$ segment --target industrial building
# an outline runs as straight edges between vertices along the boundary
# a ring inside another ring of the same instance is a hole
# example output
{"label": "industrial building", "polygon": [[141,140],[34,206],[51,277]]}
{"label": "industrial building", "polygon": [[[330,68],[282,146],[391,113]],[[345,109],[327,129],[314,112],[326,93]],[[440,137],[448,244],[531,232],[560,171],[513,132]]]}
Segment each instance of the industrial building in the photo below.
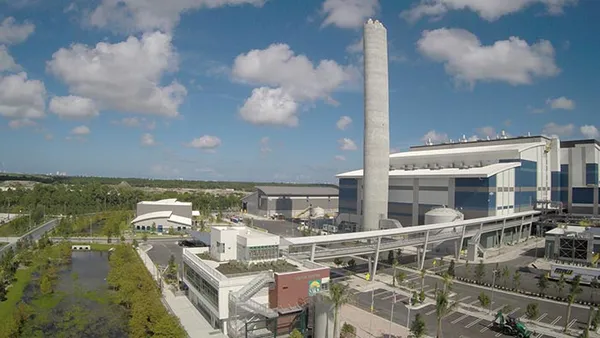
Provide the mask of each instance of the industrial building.
{"label": "industrial building", "polygon": [[574,226],[562,225],[549,231],[545,232],[545,248],[544,255],[547,259],[559,261],[565,263],[575,263],[587,265],[588,264],[597,263],[600,253],[600,228],[580,226]]}
{"label": "industrial building", "polygon": [[135,230],[153,230],[160,233],[169,229],[180,230],[189,230],[192,226],[192,215],[199,212],[193,211],[191,202],[181,202],[174,199],[166,199],[156,201],[144,201],[137,203],[136,210],[136,216],[131,223]]}
{"label": "industrial building", "polygon": [[561,142],[561,160],[560,177],[553,177],[553,181],[559,181],[553,184],[553,195],[552,200],[561,201],[570,213],[578,215],[592,215],[598,217],[599,213],[598,206],[600,195],[599,185],[600,179],[599,167],[600,159],[600,141],[591,139],[587,140],[565,141]]}
{"label": "industrial building", "polygon": [[309,302],[309,297],[328,288],[329,278],[329,267],[312,262],[281,258],[279,246],[280,237],[243,226],[236,227],[215,226],[211,228],[210,248],[184,248],[183,253],[183,281],[188,287],[187,297],[214,327],[220,329],[231,337],[254,337],[277,333],[289,333],[293,327],[302,323],[306,320],[305,304]]}
{"label": "industrial building", "polygon": [[323,209],[326,214],[333,214],[337,212],[338,202],[338,188],[334,186],[256,186],[254,192],[242,199],[242,207],[243,211],[254,215],[270,217],[280,215],[285,218],[295,218],[300,217],[309,211],[311,207],[315,208],[318,207]]}

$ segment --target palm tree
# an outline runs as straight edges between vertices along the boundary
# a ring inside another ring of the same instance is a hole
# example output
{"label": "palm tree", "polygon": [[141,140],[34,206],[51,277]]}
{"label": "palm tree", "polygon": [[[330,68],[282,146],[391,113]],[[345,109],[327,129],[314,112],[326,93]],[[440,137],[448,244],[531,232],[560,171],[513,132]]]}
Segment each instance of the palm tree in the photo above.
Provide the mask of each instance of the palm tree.
{"label": "palm tree", "polygon": [[521,275],[519,271],[520,270],[516,270],[513,275],[513,288],[518,290],[520,286],[520,279]]}
{"label": "palm tree", "polygon": [[567,303],[568,301],[566,320],[564,331],[565,333],[567,330],[571,315],[572,305],[575,301],[578,294],[579,294],[583,291],[582,290],[580,286],[581,281],[581,277],[582,276],[578,275],[573,278],[573,279],[570,286],[569,294],[567,297]]}
{"label": "palm tree", "polygon": [[442,275],[443,285],[443,292],[449,292],[451,288],[453,281],[453,276],[447,273],[445,273]]}
{"label": "palm tree", "polygon": [[426,273],[426,269],[424,268],[419,271],[419,272],[421,280],[421,290],[423,293],[424,289],[424,285]]}
{"label": "palm tree", "polygon": [[438,291],[436,295],[436,311],[437,329],[436,338],[442,338],[442,320],[447,316],[453,311],[457,304],[457,302],[451,303],[449,297],[449,291]]}
{"label": "palm tree", "polygon": [[559,297],[562,299],[563,297],[563,291],[566,285],[566,280],[564,274],[561,273],[559,278],[555,285],[557,289]]}
{"label": "palm tree", "polygon": [[326,296],[330,302],[334,305],[334,337],[339,337],[339,312],[342,306],[350,302],[352,296],[350,292],[350,288],[347,285],[339,283],[333,283],[330,287],[329,292]]}

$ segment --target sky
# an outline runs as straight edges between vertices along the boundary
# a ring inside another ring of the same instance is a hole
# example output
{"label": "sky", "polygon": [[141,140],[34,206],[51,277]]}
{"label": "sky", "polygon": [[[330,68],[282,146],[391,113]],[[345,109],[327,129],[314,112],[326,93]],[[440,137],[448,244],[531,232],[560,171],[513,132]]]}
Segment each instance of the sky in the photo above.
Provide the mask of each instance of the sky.
{"label": "sky", "polygon": [[388,43],[390,103],[390,144],[392,153],[426,142],[494,137],[503,130],[510,135],[542,134],[567,139],[600,138],[600,115],[600,39],[600,1],[584,0],[244,0],[0,0],[0,171],[34,173],[213,180],[304,182],[336,182],[335,174],[362,167],[363,122],[362,27],[367,18],[377,18],[387,27]]}

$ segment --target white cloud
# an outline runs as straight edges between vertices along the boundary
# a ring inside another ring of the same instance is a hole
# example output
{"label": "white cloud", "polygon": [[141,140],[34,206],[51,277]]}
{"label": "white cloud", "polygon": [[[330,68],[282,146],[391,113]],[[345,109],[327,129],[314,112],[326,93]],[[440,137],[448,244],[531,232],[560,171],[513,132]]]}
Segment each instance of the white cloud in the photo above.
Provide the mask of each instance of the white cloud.
{"label": "white cloud", "polygon": [[322,25],[324,27],[330,25],[334,25],[340,28],[347,29],[357,29],[362,27],[367,18],[374,16],[379,8],[379,0],[327,0],[323,3],[322,10],[326,17]]}
{"label": "white cloud", "polygon": [[595,126],[591,125],[584,125],[580,127],[580,131],[583,136],[590,139],[600,139],[600,132]]}
{"label": "white cloud", "polygon": [[531,84],[534,77],[555,76],[561,71],[555,64],[554,55],[554,49],[549,41],[543,40],[531,45],[517,37],[511,37],[507,40],[497,41],[492,45],[484,46],[474,34],[462,29],[451,29],[443,28],[431,31],[424,31],[421,38],[417,43],[420,52],[435,61],[444,63],[446,72],[454,77],[458,82],[472,86],[478,81],[497,81],[506,82],[514,85]]}
{"label": "white cloud", "polygon": [[559,125],[553,122],[546,124],[543,128],[542,133],[545,135],[552,136],[556,136],[560,137],[565,136],[569,136],[574,132],[575,128],[574,124]]}
{"label": "white cloud", "polygon": [[339,145],[341,150],[348,151],[354,151],[358,149],[357,146],[354,141],[348,138],[343,138],[338,140]]}
{"label": "white cloud", "polygon": [[14,17],[6,17],[0,24],[0,44],[17,44],[23,42],[33,33],[35,29],[35,25],[31,23],[26,21],[21,24],[17,23]]}
{"label": "white cloud", "polygon": [[90,25],[102,28],[108,27],[114,30],[123,31],[128,33],[153,31],[154,30],[171,31],[176,26],[180,19],[182,13],[203,8],[215,8],[249,4],[258,7],[262,6],[267,0],[172,0],[168,1],[160,0],[102,0],[99,6],[92,11],[88,18]]}
{"label": "white cloud", "polygon": [[87,98],[69,95],[70,96],[58,97],[53,97],[49,104],[49,110],[53,113],[64,119],[85,119],[95,117],[99,115],[98,109],[93,101]]}
{"label": "white cloud", "polygon": [[196,148],[208,150],[213,150],[220,146],[222,142],[221,141],[218,137],[209,135],[205,135],[194,139],[189,143],[186,145],[193,148]]}
{"label": "white cloud", "polygon": [[5,72],[13,72],[20,71],[21,67],[16,63],[13,57],[9,54],[7,49],[5,45],[0,45],[0,73]]}
{"label": "white cloud", "polygon": [[349,116],[342,116],[336,123],[336,127],[341,130],[345,130],[353,121],[352,120]]}
{"label": "white cloud", "polygon": [[8,125],[12,129],[18,129],[26,127],[32,127],[37,126],[36,122],[26,118],[24,119],[11,120]]}
{"label": "white cloud", "polygon": [[429,130],[421,139],[422,142],[427,142],[430,140],[434,143],[439,143],[444,142],[448,140],[448,135],[445,133],[438,133],[438,132],[434,130]]}
{"label": "white cloud", "polygon": [[268,137],[262,137],[260,141],[260,152],[264,154],[267,153],[271,152],[272,150],[270,146],[270,138]]}
{"label": "white cloud", "polygon": [[346,160],[345,156],[340,155],[336,155],[334,158],[335,160],[340,161],[344,161]]}
{"label": "white cloud", "polygon": [[271,124],[291,126],[296,126],[298,122],[297,114],[299,105],[304,102],[311,102],[321,99],[329,103],[335,103],[330,94],[344,83],[352,81],[356,76],[356,69],[352,67],[344,67],[331,60],[321,60],[316,67],[305,55],[295,55],[287,44],[274,44],[263,50],[254,50],[236,57],[232,70],[233,79],[240,82],[263,86],[253,90],[251,97],[247,99],[240,111],[242,118],[252,123],[259,124]]}
{"label": "white cloud", "polygon": [[153,135],[149,133],[142,134],[140,142],[142,146],[154,146],[156,143]]}
{"label": "white cloud", "polygon": [[72,129],[70,133],[73,135],[79,136],[83,136],[88,135],[91,133],[90,129],[86,126],[84,125],[80,125],[82,126],[78,126]]}
{"label": "white cloud", "polygon": [[558,15],[563,13],[564,7],[576,4],[578,0],[505,0],[501,1],[491,0],[421,0],[417,4],[410,9],[402,12],[400,16],[408,21],[413,23],[424,17],[429,16],[438,19],[451,10],[470,10],[477,13],[480,17],[488,21],[494,21],[503,16],[521,11],[530,6],[536,4],[542,4],[546,6],[547,13],[553,15]]}
{"label": "white cloud", "polygon": [[133,127],[138,127],[150,130],[154,130],[156,126],[156,122],[154,121],[147,120],[146,118],[134,117],[127,117],[119,120],[115,120],[111,121],[112,124],[117,125],[135,128]]}
{"label": "white cloud", "polygon": [[177,70],[178,59],[171,43],[171,36],[158,32],[143,35],[141,39],[130,37],[125,41],[113,44],[100,42],[94,48],[80,44],[75,44],[68,48],[62,48],[53,54],[52,60],[48,62],[48,70],[67,84],[72,94],[93,99],[99,106],[100,110],[109,109],[133,113],[157,115],[171,117],[177,116],[179,107],[187,93],[185,87],[175,81],[166,86],[161,86],[161,78],[168,72]]}
{"label": "white cloud", "polygon": [[40,118],[45,116],[45,102],[46,90],[44,84],[38,80],[28,80],[26,73],[22,72],[18,74],[5,76],[0,76],[0,115],[6,117],[14,119],[33,119]]}
{"label": "white cloud", "polygon": [[550,106],[553,110],[554,109],[573,110],[576,106],[574,101],[563,96],[558,98],[552,99],[551,98],[547,99],[546,104]]}

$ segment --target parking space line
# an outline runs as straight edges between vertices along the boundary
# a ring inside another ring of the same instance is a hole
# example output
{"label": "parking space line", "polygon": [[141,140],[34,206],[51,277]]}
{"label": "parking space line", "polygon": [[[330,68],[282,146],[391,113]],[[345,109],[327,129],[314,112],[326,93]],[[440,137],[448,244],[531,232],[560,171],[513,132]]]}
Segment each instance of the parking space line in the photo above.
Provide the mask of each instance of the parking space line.
{"label": "parking space line", "polygon": [[545,318],[548,314],[549,313],[545,313],[541,314],[537,319],[534,320],[536,321],[540,321]]}
{"label": "parking space line", "polygon": [[468,296],[464,297],[458,300],[457,302],[461,303],[470,298],[471,298],[471,296]]}
{"label": "parking space line", "polygon": [[477,300],[472,301],[468,303],[469,305],[473,305],[478,302],[480,302],[480,301],[476,299]]}
{"label": "parking space line", "polygon": [[470,328],[478,323],[483,320],[482,318],[478,318],[464,326],[466,328]]}
{"label": "parking space line", "polygon": [[426,313],[427,316],[428,314],[428,316],[436,312],[436,309],[432,310]]}
{"label": "parking space line", "polygon": [[574,320],[571,320],[567,326],[567,329],[572,327],[577,321],[577,319],[572,319]]}
{"label": "parking space line", "polygon": [[493,322],[490,323],[480,330],[480,333],[486,332],[493,324]]}
{"label": "parking space line", "polygon": [[556,325],[556,323],[558,323],[562,317],[563,316],[559,316],[553,320],[550,324],[551,325]]}
{"label": "parking space line", "polygon": [[456,319],[451,322],[452,324],[456,324],[463,320],[464,319],[470,316],[466,314],[463,315]]}
{"label": "parking space line", "polygon": [[392,292],[388,290],[385,290],[377,293],[374,293],[373,296],[376,297],[380,296],[389,292]]}
{"label": "parking space line", "polygon": [[402,296],[403,295],[396,293],[395,295],[393,292],[393,294],[380,298],[381,300],[385,300],[390,299],[394,297],[394,295],[398,296]]}

